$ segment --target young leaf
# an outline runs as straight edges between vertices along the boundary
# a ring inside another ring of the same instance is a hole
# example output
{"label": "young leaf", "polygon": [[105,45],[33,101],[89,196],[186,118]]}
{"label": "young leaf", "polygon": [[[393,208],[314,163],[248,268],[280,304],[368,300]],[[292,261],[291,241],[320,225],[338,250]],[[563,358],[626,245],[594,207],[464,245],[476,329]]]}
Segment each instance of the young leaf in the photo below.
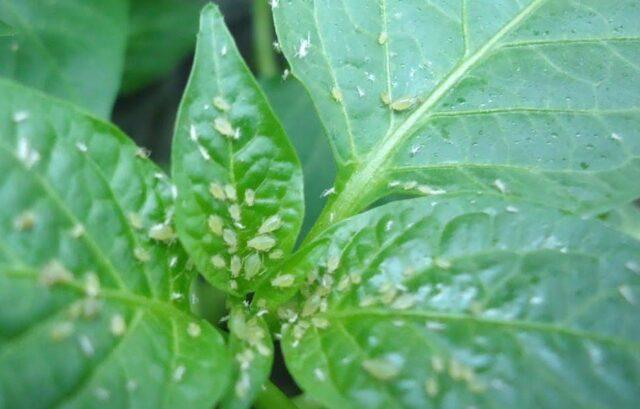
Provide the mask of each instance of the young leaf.
{"label": "young leaf", "polygon": [[0,182],[0,305],[0,402],[7,407],[97,406],[120,407],[128,405],[149,407],[185,405],[208,408],[220,398],[229,379],[230,362],[221,336],[216,330],[172,305],[178,288],[184,291],[189,281],[183,270],[184,256],[172,272],[170,260],[182,251],[168,240],[159,240],[158,229],[149,232],[158,220],[164,221],[172,206],[170,190],[161,175],[119,131],[62,103],[18,85],[0,80],[0,171],[3,176]]}
{"label": "young leaf", "polygon": [[283,346],[288,368],[305,391],[328,407],[580,407],[584,406],[633,407],[640,397],[637,385],[640,380],[640,323],[637,319],[640,303],[640,243],[594,222],[567,216],[558,211],[485,197],[465,196],[445,201],[436,198],[408,200],[389,204],[342,222],[305,247],[281,270],[293,276],[294,286],[301,288],[298,304],[285,304],[278,312],[287,321],[283,328]]}
{"label": "young leaf", "polygon": [[203,9],[194,65],[178,116],[172,154],[172,168],[179,192],[177,223],[180,238],[201,272],[213,284],[231,293],[244,294],[251,290],[269,268],[292,249],[303,217],[303,195],[302,172],[294,150],[257,84],[241,58],[216,6],[210,5]]}
{"label": "young leaf", "polygon": [[137,0],[130,3],[130,13],[129,32],[122,87],[123,92],[128,93],[138,90],[173,69],[194,47],[198,24],[197,24],[199,12],[205,0]]}
{"label": "young leaf", "polygon": [[638,130],[640,82],[635,80],[640,62],[640,10],[634,1],[509,0],[498,2],[458,1],[380,1],[373,5],[351,0],[295,0],[278,2],[274,12],[280,43],[293,71],[309,89],[336,150],[343,177],[312,236],[334,221],[361,211],[369,203],[392,192],[432,195],[443,192],[489,192],[523,198],[583,213],[602,211],[640,196],[640,135]]}
{"label": "young leaf", "polygon": [[234,381],[233,387],[228,389],[226,395],[221,402],[221,407],[225,409],[238,409],[249,408],[262,387],[269,377],[273,360],[273,344],[266,324],[261,317],[252,315],[241,307],[235,307],[230,314],[229,323],[230,334],[228,342],[229,348],[234,360],[233,373],[232,377]]}
{"label": "young leaf", "polygon": [[117,94],[121,76],[126,43],[128,2],[124,0],[101,1],[97,0],[60,0],[53,2],[34,0],[8,0],[0,2],[0,18],[14,30],[8,36],[0,35],[0,77],[10,78],[48,93],[71,101],[90,110],[101,117],[108,117]]}

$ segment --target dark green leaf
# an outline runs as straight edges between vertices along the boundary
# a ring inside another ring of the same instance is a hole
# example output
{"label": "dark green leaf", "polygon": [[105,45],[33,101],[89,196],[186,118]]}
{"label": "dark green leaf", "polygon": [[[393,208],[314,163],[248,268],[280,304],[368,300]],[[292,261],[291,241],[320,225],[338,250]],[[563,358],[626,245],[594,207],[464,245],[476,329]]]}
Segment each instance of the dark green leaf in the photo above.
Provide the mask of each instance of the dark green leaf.
{"label": "dark green leaf", "polygon": [[640,243],[596,223],[520,202],[465,195],[455,199],[413,199],[389,204],[341,222],[306,246],[282,270],[282,275],[291,274],[294,281],[290,288],[301,287],[298,303],[284,304],[277,313],[288,322],[283,326],[283,345],[288,368],[305,391],[328,407],[411,408],[442,407],[520,408],[559,407],[635,407],[640,397],[640,320]]}
{"label": "dark green leaf", "polygon": [[130,12],[129,33],[122,88],[122,92],[132,92],[144,86],[173,69],[193,48],[198,27],[198,14],[205,0],[136,0],[131,2]]}
{"label": "dark green leaf", "polygon": [[264,277],[264,273],[291,250],[303,218],[303,195],[302,172],[294,150],[256,82],[241,58],[217,8],[211,4],[203,10],[194,66],[178,115],[172,154],[172,169],[178,188],[177,225],[180,238],[201,272],[213,284],[231,293],[246,294]]}
{"label": "dark green leaf", "polygon": [[126,42],[128,1],[124,0],[63,0],[53,1],[31,0],[5,0],[0,3],[0,18],[15,31],[9,36],[0,35],[0,76],[10,78],[48,93],[71,101],[103,117],[108,117],[118,91],[122,69]]}
{"label": "dark green leaf", "polygon": [[304,237],[318,217],[327,200],[322,194],[331,187],[336,175],[336,171],[330,147],[314,106],[305,89],[297,80],[291,79],[284,81],[275,79],[262,81],[261,83],[275,111],[282,122],[297,151],[303,168],[305,193],[305,216],[300,237]]}
{"label": "dark green leaf", "polygon": [[491,192],[524,198],[584,214],[600,212],[640,196],[640,133],[638,126],[640,98],[640,24],[640,8],[635,0],[568,0],[442,1],[434,2],[385,0],[374,5],[355,0],[282,0],[274,11],[279,40],[294,72],[309,89],[337,152],[337,159],[345,176],[315,232],[360,210],[381,196],[394,192],[431,195],[442,192]]}
{"label": "dark green leaf", "polygon": [[128,405],[147,407],[170,406],[209,407],[219,399],[228,380],[230,363],[221,337],[211,326],[184,312],[191,275],[185,269],[186,257],[171,235],[172,189],[165,176],[143,156],[141,151],[112,126],[81,113],[69,105],[44,97],[37,92],[2,80],[0,86],[0,169],[3,176],[0,185],[0,319],[0,406],[21,408],[93,406],[122,407]]}

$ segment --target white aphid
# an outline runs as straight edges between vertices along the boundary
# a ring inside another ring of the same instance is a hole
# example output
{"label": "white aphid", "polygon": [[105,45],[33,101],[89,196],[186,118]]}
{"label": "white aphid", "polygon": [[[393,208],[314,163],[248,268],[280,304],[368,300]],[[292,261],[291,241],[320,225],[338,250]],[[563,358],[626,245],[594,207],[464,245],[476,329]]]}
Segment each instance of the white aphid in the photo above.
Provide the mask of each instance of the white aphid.
{"label": "white aphid", "polygon": [[28,119],[30,114],[28,113],[30,112],[26,111],[22,110],[23,111],[17,111],[13,113],[13,117],[12,118],[15,123],[19,123],[24,121]]}
{"label": "white aphid", "polygon": [[222,46],[220,50],[220,55],[222,56],[226,56],[227,52],[228,52],[228,48],[226,44]]}
{"label": "white aphid", "polygon": [[380,45],[384,45],[387,42],[388,38],[388,33],[385,31],[384,31],[380,33],[378,37],[378,42]]}
{"label": "white aphid", "polygon": [[497,179],[495,180],[494,180],[493,184],[498,191],[503,194],[507,192],[507,186],[502,180],[498,179]]}
{"label": "white aphid", "polygon": [[80,335],[78,339],[79,344],[80,348],[84,355],[88,357],[92,357],[95,353],[95,350],[93,345],[90,339],[85,335]]}
{"label": "white aphid", "polygon": [[629,261],[625,263],[625,267],[631,271],[637,274],[640,274],[640,263],[633,261]]}
{"label": "white aphid", "polygon": [[72,238],[79,238],[83,236],[86,232],[84,225],[80,224],[75,224],[72,229],[70,233]]}
{"label": "white aphid", "polygon": [[40,159],[40,155],[39,152],[31,147],[28,140],[25,138],[19,138],[16,150],[16,155],[19,160],[29,169],[33,167]]}
{"label": "white aphid", "polygon": [[258,274],[260,270],[262,265],[260,257],[258,253],[252,253],[246,258],[244,263],[245,269],[244,275],[247,280],[251,279]]}
{"label": "white aphid", "polygon": [[229,213],[231,217],[234,221],[240,222],[241,218],[241,214],[240,207],[238,204],[234,203],[235,204],[231,204],[228,208]]}
{"label": "white aphid", "polygon": [[282,259],[284,255],[284,251],[281,249],[276,249],[269,253],[269,258],[273,260],[275,260]]}
{"label": "white aphid", "polygon": [[225,268],[226,266],[226,262],[223,256],[219,255],[215,255],[211,257],[211,262],[214,267],[219,268]]}
{"label": "white aphid", "polygon": [[614,133],[611,134],[611,138],[616,141],[619,142],[623,142],[623,138],[619,134],[614,132]]}
{"label": "white aphid", "polygon": [[144,223],[142,217],[137,213],[133,212],[129,212],[127,216],[129,222],[132,228],[139,230],[143,228],[144,227]]}
{"label": "white aphid", "polygon": [[216,199],[222,201],[226,199],[226,196],[223,188],[220,184],[213,182],[209,184],[209,191],[212,196]]}
{"label": "white aphid", "polygon": [[383,381],[392,379],[398,376],[401,369],[397,363],[391,361],[391,360],[380,358],[376,359],[369,359],[362,361],[362,368],[375,378]]}
{"label": "white aphid", "polygon": [[327,197],[336,193],[336,191],[335,187],[330,187],[332,188],[327,189],[322,192],[321,197]]}
{"label": "white aphid", "polygon": [[623,285],[617,288],[622,297],[630,304],[635,305],[637,301],[635,297],[635,295],[632,290],[628,285]]}
{"label": "white aphid", "polygon": [[76,147],[79,151],[84,153],[88,151],[88,149],[87,145],[83,142],[77,142],[75,145]]}
{"label": "white aphid", "polygon": [[188,335],[193,338],[196,338],[200,336],[202,331],[200,325],[194,322],[192,322],[188,324],[187,331]]}
{"label": "white aphid", "polygon": [[310,33],[307,33],[307,37],[305,38],[300,39],[298,49],[296,53],[295,52],[295,56],[301,59],[306,57],[308,54],[311,44]]}
{"label": "white aphid", "polygon": [[235,278],[237,278],[240,274],[242,267],[242,262],[239,256],[235,255],[231,258],[230,266],[231,276]]}
{"label": "white aphid", "polygon": [[219,117],[214,120],[214,128],[221,134],[229,138],[235,138],[236,131],[231,124],[225,117]]}
{"label": "white aphid", "polygon": [[191,124],[190,126],[189,133],[190,138],[192,141],[197,143],[199,138],[198,137],[197,131],[195,125]]}
{"label": "white aphid", "polygon": [[186,367],[182,365],[178,365],[175,369],[173,373],[172,378],[174,382],[180,382],[183,378],[186,372]]}
{"label": "white aphid", "polygon": [[225,112],[231,109],[231,105],[221,96],[215,96],[213,100],[213,105],[219,110]]}
{"label": "white aphid", "polygon": [[222,237],[226,244],[231,248],[236,248],[237,246],[237,236],[235,232],[233,230],[229,229],[225,229],[224,228]]}
{"label": "white aphid", "polygon": [[53,260],[44,266],[41,271],[39,277],[39,282],[47,286],[49,286],[60,283],[66,283],[72,281],[74,277],[72,273],[64,267],[61,263],[56,260]]}
{"label": "white aphid", "polygon": [[147,250],[142,247],[138,247],[134,248],[134,257],[138,260],[142,262],[146,262],[150,260],[151,259],[151,255],[150,254]]}
{"label": "white aphid", "polygon": [[356,89],[357,92],[359,97],[363,98],[366,94],[364,90],[359,86],[357,86]]}
{"label": "white aphid", "polygon": [[205,161],[210,161],[211,159],[211,157],[208,151],[201,145],[197,145],[197,148],[199,152]]}
{"label": "white aphid", "polygon": [[290,71],[289,69],[285,69],[283,72],[282,76],[282,80],[284,81],[287,80],[290,75]]}
{"label": "white aphid", "polygon": [[244,200],[247,206],[251,207],[254,205],[255,201],[255,191],[252,189],[247,189],[244,194]]}
{"label": "white aphid", "polygon": [[224,225],[224,221],[223,220],[220,216],[214,215],[210,215],[207,220],[208,226],[212,233],[217,234],[215,235],[221,236],[223,232]]}
{"label": "white aphid", "polygon": [[98,296],[100,292],[100,283],[98,275],[94,272],[89,272],[85,274],[84,283],[84,291],[87,297],[94,298]]}
{"label": "white aphid", "polygon": [[230,184],[226,184],[224,187],[224,191],[227,198],[232,201],[236,201],[237,199],[237,194],[236,190],[234,186]]}
{"label": "white aphid", "polygon": [[175,233],[171,225],[163,223],[159,223],[161,224],[156,224],[151,227],[148,232],[148,235],[151,239],[159,241],[170,241],[175,239]]}

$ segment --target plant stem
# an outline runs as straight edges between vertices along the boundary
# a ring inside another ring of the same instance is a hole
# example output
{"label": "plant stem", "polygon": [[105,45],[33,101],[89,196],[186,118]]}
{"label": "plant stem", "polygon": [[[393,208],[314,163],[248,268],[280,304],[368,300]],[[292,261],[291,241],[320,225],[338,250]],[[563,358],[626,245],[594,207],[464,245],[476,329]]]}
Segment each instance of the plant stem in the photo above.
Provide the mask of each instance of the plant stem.
{"label": "plant stem", "polygon": [[256,60],[256,64],[258,76],[265,78],[269,78],[278,75],[278,64],[272,47],[273,39],[273,26],[271,13],[271,9],[267,0],[253,0],[253,35],[254,53]]}
{"label": "plant stem", "polygon": [[257,409],[299,409],[277,386],[270,382],[265,383],[265,389],[259,393],[254,403],[254,407]]}

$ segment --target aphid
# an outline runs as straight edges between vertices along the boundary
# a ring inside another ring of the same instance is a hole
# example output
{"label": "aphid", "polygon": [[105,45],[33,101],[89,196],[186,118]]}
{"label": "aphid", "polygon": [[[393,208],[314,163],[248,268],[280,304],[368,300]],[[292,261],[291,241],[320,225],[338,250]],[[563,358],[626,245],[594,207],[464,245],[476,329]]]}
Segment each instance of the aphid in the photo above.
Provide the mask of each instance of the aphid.
{"label": "aphid", "polygon": [[635,305],[636,303],[636,299],[634,294],[631,288],[627,285],[623,285],[617,288],[621,296],[630,304]]}
{"label": "aphid", "polygon": [[278,276],[271,280],[271,285],[275,287],[285,288],[288,287],[292,286],[295,280],[295,276],[291,274],[284,274]]}
{"label": "aphid", "polygon": [[367,359],[362,362],[362,367],[371,375],[377,379],[384,381],[392,379],[399,375],[401,368],[397,364],[386,359],[379,359]]}
{"label": "aphid", "polygon": [[86,231],[84,225],[80,224],[75,224],[77,225],[74,225],[70,232],[71,236],[72,237],[77,239],[84,235]]}
{"label": "aphid", "polygon": [[141,216],[137,213],[133,212],[129,212],[127,216],[128,220],[130,224],[134,229],[139,230],[143,228],[144,226],[143,220]]}
{"label": "aphid", "polygon": [[328,328],[329,324],[328,320],[324,318],[315,316],[317,317],[315,317],[311,318],[312,325],[317,328],[322,329]]}
{"label": "aphid", "polygon": [[76,147],[79,151],[84,153],[88,151],[88,149],[87,145],[83,142],[77,142],[75,145]]}
{"label": "aphid", "polygon": [[277,8],[279,5],[279,1],[281,0],[269,0],[269,3],[272,9],[275,8]]}
{"label": "aphid", "polygon": [[235,204],[231,204],[228,208],[229,213],[232,219],[238,222],[241,220],[240,207],[239,205],[234,203]]}
{"label": "aphid", "polygon": [[388,33],[385,31],[384,31],[380,33],[378,38],[378,42],[380,45],[384,45],[387,42],[388,38]]}
{"label": "aphid", "polygon": [[212,196],[216,199],[222,201],[226,199],[226,196],[223,188],[220,184],[213,182],[209,184],[209,191]]}
{"label": "aphid", "polygon": [[175,369],[173,373],[172,378],[174,382],[180,382],[183,378],[186,372],[186,367],[182,365],[178,365]]}
{"label": "aphid", "polygon": [[237,236],[235,232],[233,230],[229,229],[225,229],[224,228],[222,237],[226,244],[231,248],[236,248],[237,246]]}
{"label": "aphid", "polygon": [[136,149],[135,156],[137,156],[139,158],[146,159],[147,157],[148,159],[151,154],[151,151],[148,149],[143,147],[139,147]]}
{"label": "aphid", "polygon": [[343,96],[342,91],[338,88],[334,86],[331,90],[331,95],[333,99],[337,102],[342,102],[343,100]]}
{"label": "aphid", "polygon": [[612,139],[618,142],[623,142],[623,138],[617,133],[612,133],[611,136]]}
{"label": "aphid", "polygon": [[219,117],[214,120],[214,127],[218,132],[224,136],[231,138],[235,138],[235,130],[227,119],[223,117]]}
{"label": "aphid", "polygon": [[255,201],[255,191],[252,189],[247,189],[244,194],[244,200],[247,206],[251,207],[254,205]]}
{"label": "aphid", "polygon": [[213,100],[213,105],[219,110],[225,112],[230,110],[231,109],[231,105],[221,96],[215,96]]}
{"label": "aphid", "polygon": [[281,249],[276,249],[269,253],[269,259],[275,260],[282,259],[284,255],[284,251]]}
{"label": "aphid", "polygon": [[410,150],[410,157],[415,157],[416,154],[421,150],[422,146],[420,145],[413,145]]}
{"label": "aphid", "polygon": [[162,223],[160,224],[156,224],[151,227],[148,232],[148,236],[153,240],[164,241],[164,242],[174,240],[176,236],[174,230],[169,224]]}
{"label": "aphid", "polygon": [[182,299],[184,295],[182,293],[176,292],[172,292],[170,295],[170,299],[173,301],[174,301]]}
{"label": "aphid", "polygon": [[267,235],[258,235],[247,242],[247,246],[253,248],[258,251],[268,251],[273,248],[276,244],[276,240],[272,237]]}
{"label": "aphid", "polygon": [[224,223],[223,219],[219,216],[215,215],[210,215],[207,220],[208,226],[212,233],[217,234],[215,235],[221,236],[223,232]]}
{"label": "aphid", "polygon": [[336,193],[336,191],[335,187],[331,187],[331,188],[326,189],[322,192],[321,196],[322,198],[327,197]]}
{"label": "aphid", "polygon": [[63,322],[58,322],[53,325],[50,332],[50,336],[53,341],[61,341],[67,338],[72,334],[74,330],[74,326],[72,322],[68,321],[61,321]]}
{"label": "aphid", "polygon": [[40,159],[40,153],[34,149],[30,146],[29,141],[25,138],[19,138],[16,150],[16,156],[25,166],[28,169],[32,168]]}
{"label": "aphid", "polygon": [[411,108],[415,105],[416,101],[416,97],[402,97],[390,103],[390,108],[395,111],[403,111]]}
{"label": "aphid", "polygon": [[147,250],[142,247],[138,247],[134,248],[134,254],[135,258],[142,262],[146,262],[150,260],[151,259],[151,255],[150,254]]}
{"label": "aphid", "polygon": [[282,48],[279,42],[278,41],[274,41],[272,44],[273,49],[276,53],[280,53],[282,52]]}
{"label": "aphid", "polygon": [[264,234],[272,232],[279,229],[282,226],[283,222],[280,216],[277,214],[271,216],[264,220],[258,231],[259,234]]}
{"label": "aphid", "polygon": [[452,265],[450,261],[444,258],[439,258],[439,257],[434,259],[434,264],[438,267],[445,270],[451,268]]}
{"label": "aphid", "polygon": [[235,255],[231,258],[230,266],[231,276],[235,278],[239,276],[242,268],[242,262],[239,256]]}
{"label": "aphid", "polygon": [[126,386],[127,391],[132,392],[138,389],[138,384],[136,380],[131,379],[126,382]]}
{"label": "aphid", "polygon": [[95,353],[95,350],[91,341],[86,335],[80,335],[78,339],[79,344],[80,348],[84,355],[88,357],[92,357]]}
{"label": "aphid", "polygon": [[290,75],[290,70],[288,69],[284,69],[282,76],[282,79],[283,81],[287,80]]}
{"label": "aphid", "polygon": [[201,334],[201,329],[200,325],[194,322],[190,322],[192,323],[189,323],[187,328],[187,332],[190,337],[195,338],[199,337]]}
{"label": "aphid", "polygon": [[13,224],[15,230],[20,231],[26,231],[30,230],[34,228],[36,223],[36,216],[34,212],[30,211],[25,211],[19,215],[14,219]]}
{"label": "aphid", "polygon": [[403,184],[402,186],[404,190],[412,190],[417,188],[418,186],[418,182],[416,181],[408,181],[404,183]]}
{"label": "aphid", "polygon": [[113,335],[118,337],[123,335],[126,331],[126,322],[121,314],[116,314],[112,316],[110,323],[110,330]]}
{"label": "aphid", "polygon": [[494,180],[493,184],[498,191],[503,194],[507,192],[507,186],[502,180],[498,179],[497,179],[495,180]]}
{"label": "aphid", "polygon": [[247,280],[251,279],[258,274],[260,270],[262,265],[260,257],[258,253],[251,253],[245,260],[245,271],[244,275]]}
{"label": "aphid", "polygon": [[433,356],[431,359],[431,366],[433,370],[437,373],[441,373],[445,368],[445,364],[443,359],[441,357],[437,356]]}
{"label": "aphid", "polygon": [[300,39],[299,46],[297,52],[296,51],[295,56],[301,59],[306,57],[308,55],[309,49],[311,45],[310,33],[308,33],[306,38],[304,38]]}
{"label": "aphid", "polygon": [[319,368],[315,368],[314,370],[314,374],[317,380],[322,382],[326,380],[326,376],[324,372]]}
{"label": "aphid", "polygon": [[410,308],[414,306],[416,302],[416,297],[412,294],[408,294],[408,293],[402,295],[395,299],[391,305],[391,309],[392,308],[399,310],[404,310]]}
{"label": "aphid", "polygon": [[386,105],[390,105],[391,101],[389,93],[385,91],[386,92],[381,93],[380,96],[382,102]]}
{"label": "aphid", "polygon": [[19,123],[24,121],[28,119],[30,114],[28,113],[30,112],[26,111],[22,110],[24,111],[18,111],[14,112],[12,118],[15,123]]}
{"label": "aphid", "polygon": [[110,398],[110,393],[107,389],[100,387],[99,387],[94,390],[94,394],[98,400],[105,401],[109,400]]}
{"label": "aphid", "polygon": [[625,263],[625,268],[629,269],[631,271],[637,274],[640,274],[640,263],[633,261],[629,261]]}
{"label": "aphid", "polygon": [[236,190],[234,186],[230,184],[226,184],[224,187],[224,191],[227,198],[232,201],[236,201],[237,199],[237,194]]}
{"label": "aphid", "polygon": [[331,274],[332,273],[337,270],[338,267],[340,263],[340,256],[336,255],[332,255],[334,256],[329,257],[327,261],[327,273]]}
{"label": "aphid", "polygon": [[208,151],[201,145],[197,145],[197,148],[199,152],[205,161],[207,161],[211,160],[211,157]]}
{"label": "aphid", "polygon": [[100,291],[100,283],[98,275],[94,272],[89,272],[85,274],[84,283],[84,291],[87,296],[91,298],[95,298],[99,295]]}
{"label": "aphid", "polygon": [[191,124],[190,126],[189,133],[190,139],[194,142],[198,143],[198,139],[199,139],[195,125]]}
{"label": "aphid", "polygon": [[343,291],[347,289],[351,284],[351,281],[349,276],[345,276],[343,277],[342,277],[340,281],[339,281],[336,289],[339,291]]}
{"label": "aphid", "polygon": [[250,387],[250,377],[246,371],[242,371],[239,379],[234,386],[234,390],[237,397],[241,399],[245,397],[249,391]]}
{"label": "aphid", "polygon": [[229,283],[229,287],[233,290],[237,290],[238,286],[237,281],[235,280],[230,280]]}
{"label": "aphid", "polygon": [[425,389],[427,393],[430,397],[434,397],[438,394],[439,390],[439,386],[437,380],[434,378],[430,378],[426,380],[425,385]]}
{"label": "aphid", "polygon": [[220,55],[224,57],[224,55],[225,57],[228,51],[228,49],[227,45],[223,45],[221,48],[220,53]]}
{"label": "aphid", "polygon": [[510,213],[518,213],[519,209],[517,207],[510,205],[506,207],[505,210]]}
{"label": "aphid", "polygon": [[359,306],[361,307],[365,307],[373,305],[376,303],[376,299],[374,297],[370,296],[367,295],[367,296],[362,297],[359,302]]}
{"label": "aphid", "polygon": [[363,98],[366,94],[364,90],[359,86],[357,86],[356,89],[357,92],[359,97]]}
{"label": "aphid", "polygon": [[211,257],[211,262],[214,267],[222,269],[221,268],[226,268],[226,262],[223,256],[219,255],[215,255]]}

